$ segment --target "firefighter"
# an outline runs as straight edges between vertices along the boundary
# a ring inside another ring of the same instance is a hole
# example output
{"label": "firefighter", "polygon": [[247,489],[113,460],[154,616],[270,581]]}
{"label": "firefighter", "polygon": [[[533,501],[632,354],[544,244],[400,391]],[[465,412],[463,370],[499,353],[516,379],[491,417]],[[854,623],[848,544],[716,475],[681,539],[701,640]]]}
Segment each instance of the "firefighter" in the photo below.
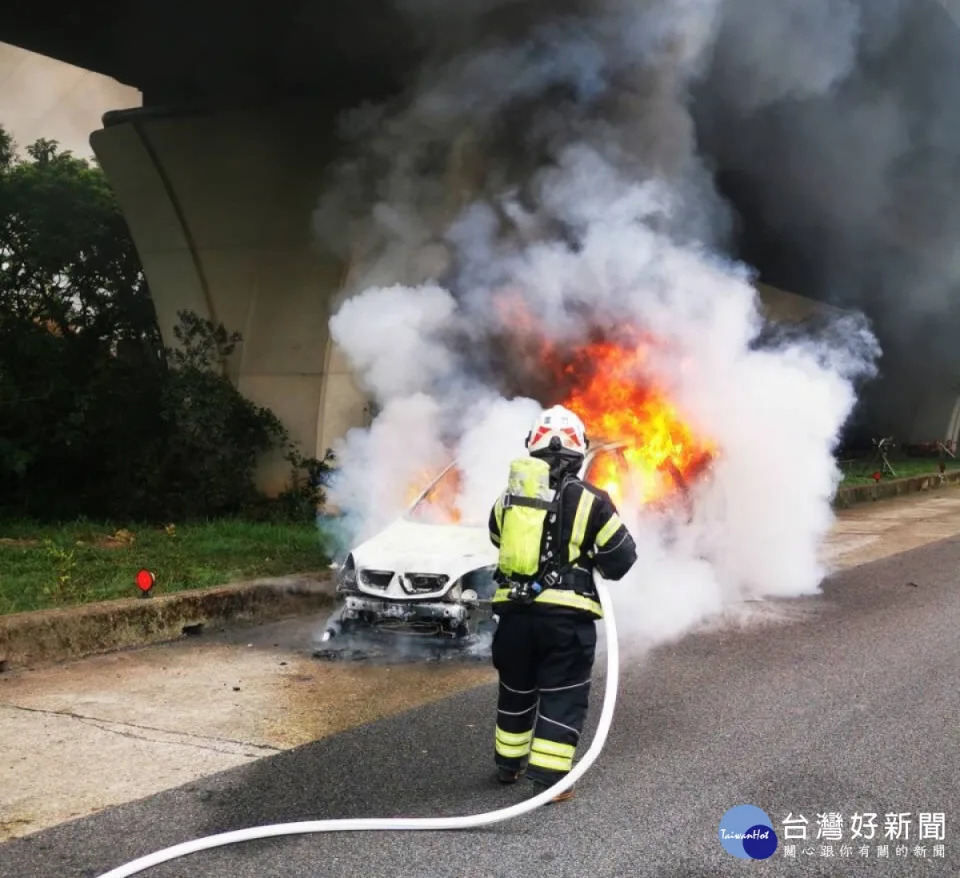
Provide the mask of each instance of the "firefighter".
{"label": "firefighter", "polygon": [[[636,546],[607,493],[578,478],[589,444],[582,421],[570,410],[557,406],[542,412],[525,440],[529,456],[512,462],[507,489],[494,504],[489,517],[490,539],[500,549],[494,608],[498,621],[492,645],[493,663],[500,677],[494,757],[500,782],[515,783],[523,773],[538,785],[551,786],[570,771],[585,719],[597,638],[595,621],[603,616],[593,579],[594,569],[608,580],[620,580],[636,561]],[[574,795],[572,789],[553,799],[560,802]]]}

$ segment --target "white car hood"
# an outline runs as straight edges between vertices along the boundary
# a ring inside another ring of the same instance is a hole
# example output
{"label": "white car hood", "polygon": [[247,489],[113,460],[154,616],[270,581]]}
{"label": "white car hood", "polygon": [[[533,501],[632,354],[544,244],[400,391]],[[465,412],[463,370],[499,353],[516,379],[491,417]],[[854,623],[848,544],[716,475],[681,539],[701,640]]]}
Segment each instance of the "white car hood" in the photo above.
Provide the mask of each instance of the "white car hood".
{"label": "white car hood", "polygon": [[498,550],[491,544],[486,527],[420,523],[400,518],[376,535],[355,548],[352,553],[357,567],[400,572],[448,574],[452,580],[469,571],[498,563]]}

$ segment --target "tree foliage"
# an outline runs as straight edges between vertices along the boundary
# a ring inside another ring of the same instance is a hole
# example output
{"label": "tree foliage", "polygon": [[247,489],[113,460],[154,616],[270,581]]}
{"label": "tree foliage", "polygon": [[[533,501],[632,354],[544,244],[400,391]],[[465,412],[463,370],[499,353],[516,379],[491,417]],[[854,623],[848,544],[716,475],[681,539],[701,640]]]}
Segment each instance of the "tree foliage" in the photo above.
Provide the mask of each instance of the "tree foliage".
{"label": "tree foliage", "polygon": [[[176,346],[164,348],[146,281],[120,209],[101,169],[45,140],[36,141],[19,158],[9,137],[0,127],[0,508],[47,519],[80,515],[164,520],[230,514],[303,514],[317,500],[317,478],[310,478],[305,495],[303,473],[322,474],[324,463],[298,456],[277,417],[243,398],[223,374],[223,361],[240,339],[196,315],[181,313]],[[254,488],[254,473],[260,454],[281,449],[301,476],[279,504],[270,505]]]}

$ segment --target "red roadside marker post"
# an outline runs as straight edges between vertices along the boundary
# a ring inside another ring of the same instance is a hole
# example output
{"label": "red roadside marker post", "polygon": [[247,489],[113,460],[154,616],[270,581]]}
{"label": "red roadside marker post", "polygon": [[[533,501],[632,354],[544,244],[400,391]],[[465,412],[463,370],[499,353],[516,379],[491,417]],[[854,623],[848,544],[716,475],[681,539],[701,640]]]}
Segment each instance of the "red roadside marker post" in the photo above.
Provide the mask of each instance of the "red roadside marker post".
{"label": "red roadside marker post", "polygon": [[141,569],[136,576],[136,585],[139,590],[141,598],[147,598],[151,596],[151,591],[155,583],[155,577],[153,573],[145,569]]}

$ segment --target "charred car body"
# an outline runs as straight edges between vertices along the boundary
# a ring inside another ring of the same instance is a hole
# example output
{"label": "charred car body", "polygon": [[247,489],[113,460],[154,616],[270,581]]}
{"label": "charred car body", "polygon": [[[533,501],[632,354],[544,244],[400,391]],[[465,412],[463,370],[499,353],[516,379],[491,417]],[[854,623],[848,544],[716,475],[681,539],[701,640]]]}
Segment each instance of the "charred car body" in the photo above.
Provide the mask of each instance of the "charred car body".
{"label": "charred car body", "polygon": [[498,555],[488,536],[486,521],[459,521],[454,503],[460,479],[456,462],[445,468],[403,515],[378,534],[353,548],[337,571],[337,608],[327,621],[322,637],[323,645],[314,655],[331,658],[356,650],[367,652],[377,646],[410,648],[465,647],[483,643],[485,634],[493,629],[492,598],[496,587],[493,578]]}

